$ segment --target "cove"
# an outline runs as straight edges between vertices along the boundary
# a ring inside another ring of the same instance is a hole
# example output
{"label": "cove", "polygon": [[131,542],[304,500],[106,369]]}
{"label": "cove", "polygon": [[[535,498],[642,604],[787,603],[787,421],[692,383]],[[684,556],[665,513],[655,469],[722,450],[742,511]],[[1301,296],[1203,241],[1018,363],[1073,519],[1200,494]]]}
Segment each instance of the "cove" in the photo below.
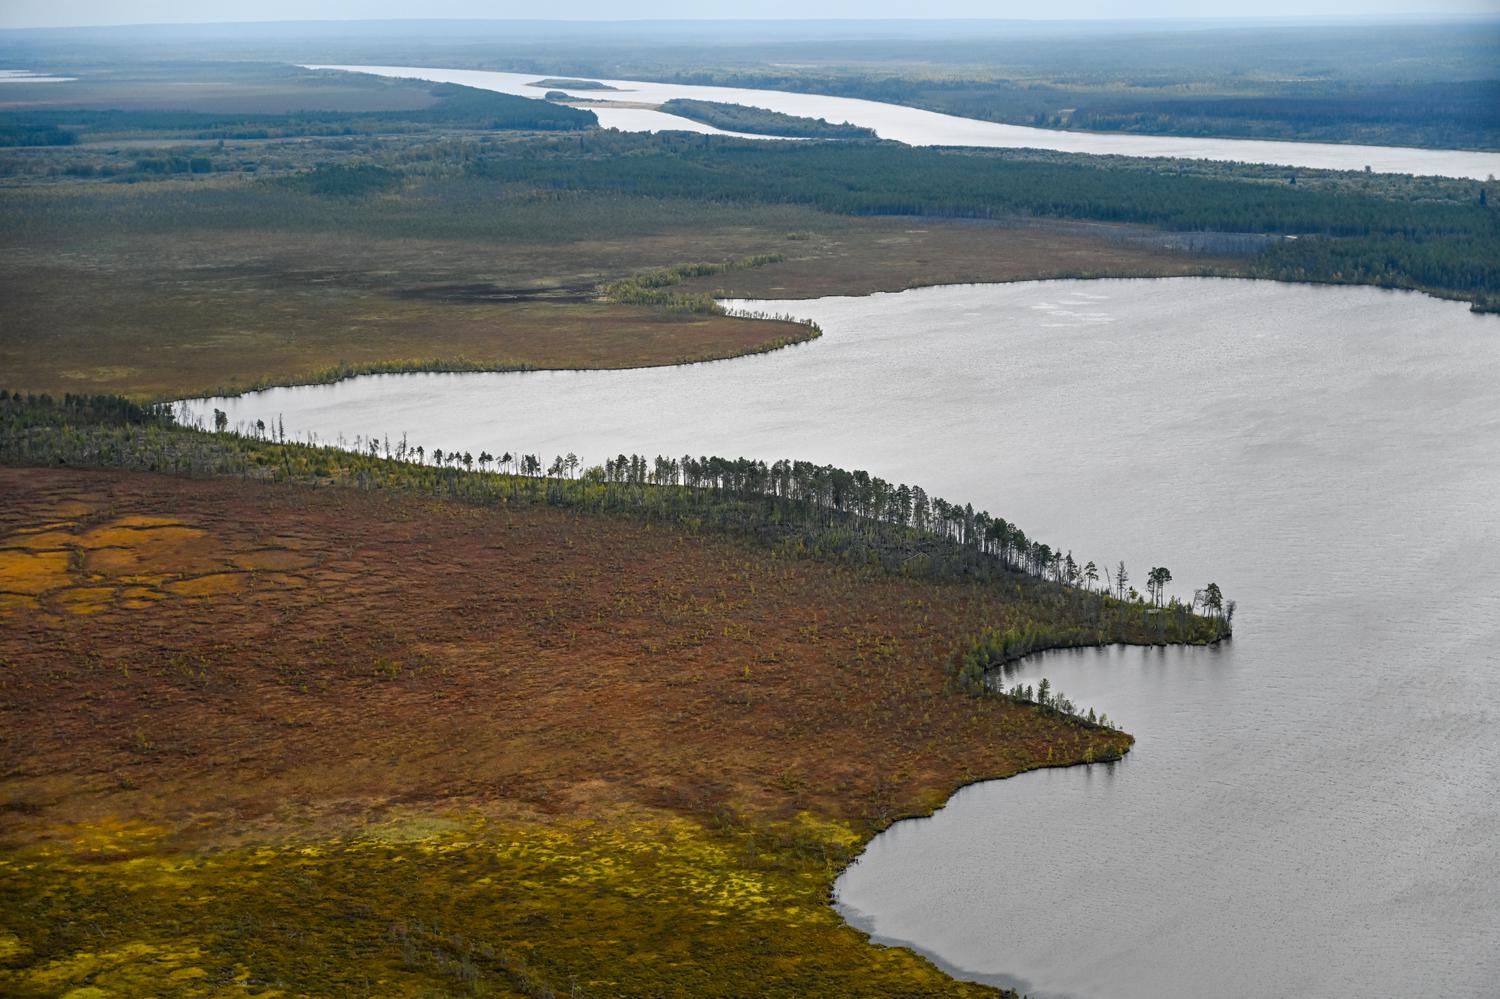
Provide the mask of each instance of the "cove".
{"label": "cove", "polygon": [[961,976],[1015,984],[1038,996],[1489,996],[1500,973],[1500,733],[1500,318],[1413,293],[1216,279],[1160,279],[942,287],[858,298],[734,304],[816,318],[825,336],[798,347],[724,362],[631,371],[379,376],[184,404],[190,419],[225,409],[232,425],[283,420],[289,437],[400,437],[430,447],[568,453],[593,463],[617,452],[795,457],[869,471],[1004,515],[1036,538],[1102,564],[1124,560],[1137,582],[1153,564],[1170,567],[1180,593],[1216,580],[1239,604],[1234,641],[1215,649],[1126,649],[1048,654],[1020,665],[1023,683],[1044,675],[1075,702],[1102,710],[1139,740],[1122,763],[1036,773],[964,789],[931,818],[896,825],[874,840],[837,886],[842,911],[879,940],[915,946]]}
{"label": "cove", "polygon": [[[673,97],[757,106],[788,114],[874,128],[879,137],[912,145],[1043,149],[1074,153],[1249,162],[1322,169],[1354,170],[1481,179],[1500,174],[1500,153],[1328,143],[1080,132],[1001,124],[868,100],[776,91],[601,79],[621,92],[577,91],[576,96],[601,96],[624,102],[658,104]],[[541,99],[552,88],[532,86],[538,75],[406,66],[321,65],[309,67],[458,84]],[[603,127],[631,131],[683,130],[703,133],[732,134],[683,118],[649,109],[593,107]]]}

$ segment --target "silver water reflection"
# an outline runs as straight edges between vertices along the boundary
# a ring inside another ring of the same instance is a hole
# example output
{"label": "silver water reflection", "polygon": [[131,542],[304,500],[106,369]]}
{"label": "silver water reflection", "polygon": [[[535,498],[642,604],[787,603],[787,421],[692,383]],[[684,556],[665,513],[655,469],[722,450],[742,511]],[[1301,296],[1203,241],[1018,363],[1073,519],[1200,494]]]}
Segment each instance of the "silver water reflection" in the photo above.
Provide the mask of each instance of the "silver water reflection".
{"label": "silver water reflection", "polygon": [[[1402,173],[1483,179],[1500,173],[1500,153],[1327,143],[1079,132],[1002,124],[867,100],[776,91],[601,79],[619,91],[575,91],[575,96],[655,104],[675,97],[757,106],[789,114],[873,127],[882,138],[920,146],[955,146],[1046,149],[1066,152],[1265,163],[1314,168]],[[538,75],[420,67],[384,66],[313,66],[386,76],[452,83],[541,99],[550,88],[529,86],[539,79]],[[602,107],[595,109],[603,127],[632,131],[685,130],[714,133],[719,130],[666,114]]]}
{"label": "silver water reflection", "polygon": [[1035,537],[1101,563],[1124,559],[1137,582],[1153,564],[1168,565],[1183,592],[1214,579],[1241,604],[1235,641],[1218,650],[1117,650],[1044,656],[1020,673],[1030,683],[1043,674],[1076,702],[1105,710],[1141,740],[1122,764],[1033,774],[964,790],[932,819],[899,825],[877,839],[838,885],[844,911],[883,939],[910,942],[961,974],[1016,983],[1037,994],[1101,997],[1492,995],[1500,970],[1500,734],[1500,319],[1416,294],[1202,279],[969,286],[757,306],[818,318],[826,336],[802,347],[735,361],[645,371],[384,377],[193,404],[198,416],[223,407],[234,424],[283,415],[289,433],[398,436],[445,449],[577,452],[591,462],[618,451],[802,457],[861,468],[1011,517]]}

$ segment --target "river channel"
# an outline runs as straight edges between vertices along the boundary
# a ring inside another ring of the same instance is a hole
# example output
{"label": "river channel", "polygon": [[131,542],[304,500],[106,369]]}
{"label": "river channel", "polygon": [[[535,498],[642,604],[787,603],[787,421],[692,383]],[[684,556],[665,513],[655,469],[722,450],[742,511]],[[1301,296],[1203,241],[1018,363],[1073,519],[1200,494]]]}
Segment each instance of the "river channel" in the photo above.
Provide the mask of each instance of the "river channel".
{"label": "river channel", "polygon": [[[1500,175],[1500,153],[1327,143],[1103,133],[1034,128],[977,120],[893,104],[857,99],[789,92],[616,80],[599,80],[617,91],[574,91],[574,95],[628,103],[654,105],[676,97],[755,106],[793,115],[850,123],[875,129],[879,137],[919,146],[954,146],[1039,149],[1076,153],[1249,162],[1323,169],[1354,170],[1482,179]],[[386,76],[451,83],[538,98],[554,88],[531,86],[540,79],[533,74],[395,66],[314,66]],[[631,131],[683,130],[712,134],[720,130],[648,108],[594,108],[603,127]]]}

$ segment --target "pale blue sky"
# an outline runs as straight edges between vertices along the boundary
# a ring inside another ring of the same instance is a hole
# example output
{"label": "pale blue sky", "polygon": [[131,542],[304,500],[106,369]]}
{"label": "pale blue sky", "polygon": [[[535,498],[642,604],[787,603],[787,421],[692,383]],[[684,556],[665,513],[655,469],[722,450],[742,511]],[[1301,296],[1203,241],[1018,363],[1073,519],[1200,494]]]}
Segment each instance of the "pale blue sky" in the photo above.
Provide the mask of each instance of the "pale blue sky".
{"label": "pale blue sky", "polygon": [[861,0],[756,0],[752,3],[705,0],[575,0],[549,5],[526,0],[107,0],[0,0],[0,27],[18,27],[277,20],[403,18],[535,18],[589,20],[664,18],[971,18],[1108,19],[1217,16],[1226,17],[1375,16],[1393,14],[1500,14],[1500,0],[1225,0],[1209,5],[1200,0]]}

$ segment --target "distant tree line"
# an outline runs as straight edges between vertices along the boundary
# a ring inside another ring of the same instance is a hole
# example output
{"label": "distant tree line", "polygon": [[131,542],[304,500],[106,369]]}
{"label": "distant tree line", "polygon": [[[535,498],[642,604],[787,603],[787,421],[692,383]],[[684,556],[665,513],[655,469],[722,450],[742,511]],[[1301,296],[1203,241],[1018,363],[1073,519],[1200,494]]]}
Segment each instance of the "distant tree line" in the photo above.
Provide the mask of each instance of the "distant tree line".
{"label": "distant tree line", "polygon": [[1495,79],[1374,81],[1370,82],[1297,80],[1284,82],[1230,78],[1212,82],[1217,66],[1199,69],[1206,78],[1170,82],[1161,78],[1116,80],[1125,86],[1081,82],[1075,72],[1055,80],[984,78],[973,71],[949,71],[936,78],[918,73],[807,70],[675,70],[662,67],[645,78],[690,84],[776,90],[858,98],[915,107],[963,117],[1037,127],[1175,135],[1271,138],[1450,148],[1500,149],[1500,82]]}
{"label": "distant tree line", "polygon": [[831,212],[860,215],[902,215],[984,219],[1031,215],[1147,224],[1182,231],[1249,232],[1298,237],[1273,241],[1251,264],[1257,275],[1287,280],[1350,283],[1430,290],[1473,301],[1482,308],[1500,298],[1500,213],[1486,202],[1483,185],[1474,184],[1470,203],[1386,197],[1262,180],[1253,181],[1113,164],[1108,160],[1035,161],[994,151],[912,148],[896,144],[808,142],[782,145],[714,136],[594,132],[502,146],[465,164],[470,174],[547,190],[602,191],[641,197],[686,197],[709,202],[806,204]]}
{"label": "distant tree line", "polygon": [[438,99],[431,107],[418,109],[365,111],[299,111],[283,113],[240,113],[161,110],[93,110],[49,109],[0,112],[0,146],[68,145],[92,137],[139,133],[166,133],[189,139],[255,139],[279,137],[352,135],[373,131],[441,126],[491,130],[567,131],[598,127],[598,117],[591,111],[554,104],[547,101],[450,84],[434,84],[431,91]]}

